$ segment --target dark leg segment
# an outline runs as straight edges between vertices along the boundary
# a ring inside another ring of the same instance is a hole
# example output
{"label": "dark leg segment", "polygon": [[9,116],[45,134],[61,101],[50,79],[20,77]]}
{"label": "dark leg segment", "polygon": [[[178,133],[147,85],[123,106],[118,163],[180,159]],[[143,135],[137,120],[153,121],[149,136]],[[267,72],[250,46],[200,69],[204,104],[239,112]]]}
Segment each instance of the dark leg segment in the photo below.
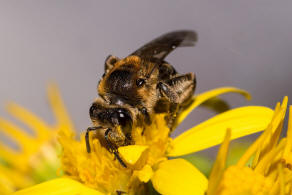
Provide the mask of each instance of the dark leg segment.
{"label": "dark leg segment", "polygon": [[87,151],[89,154],[91,151],[89,139],[89,133],[90,131],[94,131],[103,128],[100,126],[96,127],[91,127],[87,128],[85,136],[86,145]]}

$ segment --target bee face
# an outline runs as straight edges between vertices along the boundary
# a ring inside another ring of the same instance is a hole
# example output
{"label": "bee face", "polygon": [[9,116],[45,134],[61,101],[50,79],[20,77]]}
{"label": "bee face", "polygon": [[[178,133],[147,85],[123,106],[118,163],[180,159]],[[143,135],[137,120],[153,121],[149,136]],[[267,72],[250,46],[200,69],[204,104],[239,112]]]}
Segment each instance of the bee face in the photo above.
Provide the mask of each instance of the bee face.
{"label": "bee face", "polygon": [[126,131],[130,131],[131,128],[133,123],[132,115],[130,111],[126,108],[114,106],[115,107],[110,107],[105,104],[94,102],[90,108],[89,110],[89,114],[91,119],[94,123],[97,123],[112,127],[116,126],[120,126]]}

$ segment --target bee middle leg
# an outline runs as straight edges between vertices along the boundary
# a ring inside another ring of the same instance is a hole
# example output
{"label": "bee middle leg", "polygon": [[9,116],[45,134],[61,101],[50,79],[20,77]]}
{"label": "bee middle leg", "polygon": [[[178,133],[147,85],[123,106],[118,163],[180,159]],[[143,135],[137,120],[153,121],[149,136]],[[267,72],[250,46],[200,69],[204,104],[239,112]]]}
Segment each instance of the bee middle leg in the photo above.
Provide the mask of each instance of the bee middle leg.
{"label": "bee middle leg", "polygon": [[114,144],[112,142],[110,138],[111,137],[113,132],[111,128],[109,128],[105,131],[105,135],[104,137],[106,141],[107,146],[109,151],[115,155],[115,157],[123,167],[127,168],[126,164],[123,161],[119,155],[118,151],[118,147]]}

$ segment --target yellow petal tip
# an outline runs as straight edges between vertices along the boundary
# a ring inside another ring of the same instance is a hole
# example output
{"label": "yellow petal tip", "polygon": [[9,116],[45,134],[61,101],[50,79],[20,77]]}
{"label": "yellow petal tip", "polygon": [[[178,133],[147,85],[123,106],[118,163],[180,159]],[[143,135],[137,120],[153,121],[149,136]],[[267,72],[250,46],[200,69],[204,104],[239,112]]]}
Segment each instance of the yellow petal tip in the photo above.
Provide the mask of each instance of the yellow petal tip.
{"label": "yellow petal tip", "polygon": [[127,146],[123,146],[118,148],[118,151],[121,156],[126,163],[132,165],[133,165],[138,161],[142,154],[148,147],[149,146],[139,145],[129,145]]}

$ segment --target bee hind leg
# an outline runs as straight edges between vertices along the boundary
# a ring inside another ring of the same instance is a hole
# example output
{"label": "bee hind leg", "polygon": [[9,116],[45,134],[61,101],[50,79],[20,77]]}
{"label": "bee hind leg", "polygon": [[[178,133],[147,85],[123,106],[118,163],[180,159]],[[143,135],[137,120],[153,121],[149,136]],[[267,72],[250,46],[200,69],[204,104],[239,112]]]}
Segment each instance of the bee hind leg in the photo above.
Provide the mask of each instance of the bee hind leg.
{"label": "bee hind leg", "polygon": [[85,137],[87,152],[90,153],[91,151],[89,139],[89,132],[92,131],[98,130],[102,128],[101,126],[96,126],[98,127],[88,127],[86,131]]}
{"label": "bee hind leg", "polygon": [[114,154],[115,156],[115,157],[123,167],[127,168],[126,164],[123,161],[119,155],[117,148],[114,144],[113,145],[109,138],[110,135],[109,135],[112,131],[111,127],[110,129],[109,127],[105,132],[105,137],[104,135],[108,148],[108,150]]}
{"label": "bee hind leg", "polygon": [[189,73],[184,75],[179,75],[163,82],[160,82],[157,87],[160,91],[161,95],[167,99],[170,103],[170,107],[169,111],[170,115],[168,120],[169,126],[171,129],[173,125],[180,108],[187,104],[192,98],[196,85],[196,79],[194,74],[193,73]]}

